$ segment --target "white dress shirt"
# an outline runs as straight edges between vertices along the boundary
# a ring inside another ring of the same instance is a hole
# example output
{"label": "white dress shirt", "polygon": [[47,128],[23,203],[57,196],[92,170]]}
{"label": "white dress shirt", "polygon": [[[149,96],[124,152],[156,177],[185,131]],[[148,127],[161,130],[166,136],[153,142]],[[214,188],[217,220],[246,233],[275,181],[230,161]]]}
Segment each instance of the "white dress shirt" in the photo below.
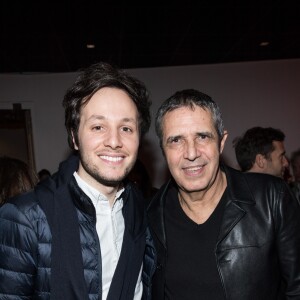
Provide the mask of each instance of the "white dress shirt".
{"label": "white dress shirt", "polygon": [[[110,286],[120,255],[123,240],[125,225],[122,212],[123,204],[123,200],[120,196],[124,190],[124,188],[120,189],[116,194],[114,202],[111,208],[109,201],[104,195],[84,181],[76,172],[73,173],[78,185],[91,200],[96,210],[96,229],[100,243],[102,263],[102,300],[106,300]],[[134,300],[139,300],[142,296],[142,288],[141,275],[142,267],[141,269],[135,291]]]}

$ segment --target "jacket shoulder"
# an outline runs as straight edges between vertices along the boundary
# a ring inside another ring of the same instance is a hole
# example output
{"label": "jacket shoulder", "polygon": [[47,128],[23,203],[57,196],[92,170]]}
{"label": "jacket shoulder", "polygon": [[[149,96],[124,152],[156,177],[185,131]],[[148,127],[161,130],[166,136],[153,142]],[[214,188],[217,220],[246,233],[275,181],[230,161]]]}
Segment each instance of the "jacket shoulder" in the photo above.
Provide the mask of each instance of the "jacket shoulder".
{"label": "jacket shoulder", "polygon": [[38,199],[36,192],[36,187],[35,189],[20,195],[11,198],[8,202],[1,206],[0,211],[0,223],[7,222],[14,223],[28,227],[31,227],[38,220],[45,217],[40,205]]}
{"label": "jacket shoulder", "polygon": [[226,167],[225,170],[229,195],[230,195],[230,199],[236,202],[260,205],[270,205],[274,208],[280,208],[288,206],[297,208],[295,204],[297,202],[286,182],[281,178],[267,174],[250,172],[243,172],[230,168]]}
{"label": "jacket shoulder", "polygon": [[278,193],[278,195],[282,194],[287,193],[289,194],[290,190],[286,182],[281,178],[272,175],[259,173],[245,173],[244,176],[247,181],[250,188],[253,192],[263,191],[266,193]]}
{"label": "jacket shoulder", "polygon": [[6,211],[11,209],[16,210],[17,210],[21,213],[26,214],[35,207],[38,203],[37,204],[37,199],[35,196],[35,192],[36,191],[32,190],[26,193],[10,198],[7,203],[6,203],[2,206],[0,211]]}
{"label": "jacket shoulder", "polygon": [[[43,266],[38,270],[42,274],[46,274],[47,270],[45,266],[50,266],[50,256],[45,254],[49,253],[49,242],[51,239],[51,235],[46,218],[35,197],[34,190],[28,193],[12,198],[0,208],[0,289],[3,293],[3,297],[14,298],[18,298],[18,296],[31,295],[37,270],[37,266]],[[22,291],[16,287],[22,286]]]}
{"label": "jacket shoulder", "polygon": [[240,190],[249,191],[249,189],[252,191],[263,191],[272,189],[276,189],[278,191],[283,190],[287,188],[287,184],[285,183],[283,179],[268,174],[251,172],[242,172],[233,168],[226,166],[224,170],[225,170],[227,180],[229,185],[231,189],[236,190]]}

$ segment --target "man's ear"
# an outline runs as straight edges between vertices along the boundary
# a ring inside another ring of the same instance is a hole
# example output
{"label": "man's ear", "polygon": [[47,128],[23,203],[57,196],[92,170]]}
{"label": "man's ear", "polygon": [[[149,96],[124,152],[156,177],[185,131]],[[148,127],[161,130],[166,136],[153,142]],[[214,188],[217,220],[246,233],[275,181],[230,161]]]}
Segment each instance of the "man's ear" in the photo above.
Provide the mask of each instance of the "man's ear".
{"label": "man's ear", "polygon": [[78,146],[75,140],[74,133],[73,131],[71,132],[72,136],[72,140],[74,147],[75,150],[79,150],[78,147]]}
{"label": "man's ear", "polygon": [[220,144],[220,154],[222,153],[225,145],[226,139],[227,141],[228,134],[227,130],[225,130],[222,138]]}
{"label": "man's ear", "polygon": [[264,169],[266,161],[266,160],[265,156],[261,154],[257,154],[255,160],[256,165],[260,168],[263,169]]}

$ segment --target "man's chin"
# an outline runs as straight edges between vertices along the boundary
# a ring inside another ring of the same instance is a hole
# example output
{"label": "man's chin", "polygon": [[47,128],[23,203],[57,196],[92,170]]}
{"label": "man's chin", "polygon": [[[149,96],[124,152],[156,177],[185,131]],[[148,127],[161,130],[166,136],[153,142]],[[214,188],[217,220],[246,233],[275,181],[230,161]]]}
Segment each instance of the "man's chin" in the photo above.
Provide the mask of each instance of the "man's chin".
{"label": "man's chin", "polygon": [[121,181],[122,182],[124,180],[125,176],[122,176],[118,177],[111,177],[113,178],[107,177],[99,177],[95,178],[98,182],[106,186],[115,187],[119,185]]}
{"label": "man's chin", "polygon": [[101,182],[103,185],[111,187],[116,187],[124,180],[116,180],[118,181],[114,180],[103,180],[103,182]]}
{"label": "man's chin", "polygon": [[99,183],[105,186],[113,187],[117,187],[126,177],[128,174],[130,169],[132,169],[128,167],[126,168],[118,167],[120,168],[99,168],[99,166],[88,164],[84,161],[82,161],[82,165],[85,171]]}

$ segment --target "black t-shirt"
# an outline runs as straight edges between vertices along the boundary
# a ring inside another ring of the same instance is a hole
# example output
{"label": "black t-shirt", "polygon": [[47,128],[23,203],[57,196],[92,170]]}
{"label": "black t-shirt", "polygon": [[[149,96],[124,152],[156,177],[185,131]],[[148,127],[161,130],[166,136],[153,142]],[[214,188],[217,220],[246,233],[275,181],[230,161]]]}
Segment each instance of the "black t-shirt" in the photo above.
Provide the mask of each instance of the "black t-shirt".
{"label": "black t-shirt", "polygon": [[226,190],[214,211],[206,222],[198,225],[187,216],[182,209],[179,202],[177,189],[174,187],[169,190],[167,197],[165,210],[167,211],[165,218],[168,253],[166,267],[166,280],[165,299],[172,300],[197,300],[201,299],[208,300],[224,300],[224,295],[216,263],[215,250],[226,199]]}

